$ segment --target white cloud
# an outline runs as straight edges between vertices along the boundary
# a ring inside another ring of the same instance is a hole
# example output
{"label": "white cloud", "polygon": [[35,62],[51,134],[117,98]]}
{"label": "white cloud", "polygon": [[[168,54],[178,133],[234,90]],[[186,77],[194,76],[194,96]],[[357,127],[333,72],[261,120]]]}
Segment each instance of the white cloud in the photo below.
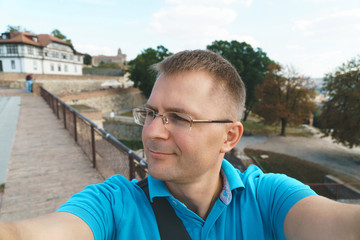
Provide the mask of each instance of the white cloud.
{"label": "white cloud", "polygon": [[180,41],[182,45],[188,47],[195,46],[206,46],[203,44],[209,44],[214,40],[234,38],[239,36],[232,36],[226,29],[236,18],[237,14],[235,11],[229,8],[219,8],[200,5],[177,5],[179,6],[170,7],[165,9],[161,9],[152,15],[149,25],[148,30],[153,33],[164,36],[176,41]]}
{"label": "white cloud", "polygon": [[88,54],[96,56],[97,55],[104,55],[115,56],[117,53],[117,49],[111,49],[111,48],[106,46],[102,46],[90,44],[74,44],[75,49],[80,52],[83,53],[88,53]]}
{"label": "white cloud", "polygon": [[110,6],[116,6],[116,1],[112,0],[75,0],[82,3],[97,5]]}
{"label": "white cloud", "polygon": [[288,49],[295,50],[302,50],[305,48],[303,46],[296,44],[294,44],[290,45],[292,44],[284,46]]}
{"label": "white cloud", "polygon": [[344,30],[349,31],[356,29],[360,32],[359,26],[360,16],[360,8],[354,9],[343,11],[336,11],[319,16],[313,19],[299,20],[294,22],[293,30],[302,32],[305,35],[311,36],[320,33],[326,33],[343,32]]}
{"label": "white cloud", "polygon": [[344,52],[340,50],[332,50],[334,51],[320,52],[305,54],[297,54],[293,55],[291,59],[288,59],[292,62],[290,63],[295,65],[300,69],[300,73],[305,73],[303,74],[311,75],[311,77],[323,77],[326,73],[334,71],[335,68],[339,66],[344,62],[347,61],[346,57]]}
{"label": "white cloud", "polygon": [[175,4],[203,4],[207,5],[211,4],[226,5],[231,4],[238,3],[242,4],[246,6],[250,6],[252,4],[253,0],[166,0],[166,3]]}

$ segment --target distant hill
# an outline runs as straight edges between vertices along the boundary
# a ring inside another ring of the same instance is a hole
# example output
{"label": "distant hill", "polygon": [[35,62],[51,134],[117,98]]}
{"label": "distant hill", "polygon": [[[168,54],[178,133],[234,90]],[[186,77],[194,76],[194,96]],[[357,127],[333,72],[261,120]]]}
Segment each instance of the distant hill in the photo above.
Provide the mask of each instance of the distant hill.
{"label": "distant hill", "polygon": [[323,87],[323,78],[311,78],[310,81],[312,86],[314,86],[317,91],[322,92],[321,88]]}

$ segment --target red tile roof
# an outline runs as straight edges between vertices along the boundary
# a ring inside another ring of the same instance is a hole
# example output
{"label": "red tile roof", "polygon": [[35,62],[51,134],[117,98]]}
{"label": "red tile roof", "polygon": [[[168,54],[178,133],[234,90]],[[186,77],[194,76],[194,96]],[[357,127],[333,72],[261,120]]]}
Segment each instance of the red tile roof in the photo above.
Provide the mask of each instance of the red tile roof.
{"label": "red tile roof", "polygon": [[[3,43],[23,43],[36,46],[44,47],[51,43],[52,42],[56,42],[62,44],[67,45],[73,49],[72,45],[58,38],[51,35],[46,34],[42,34],[36,35],[31,33],[25,32],[17,32],[15,33],[10,33],[10,38],[8,39],[1,39],[0,37],[0,44]],[[33,40],[37,38],[37,41]]]}

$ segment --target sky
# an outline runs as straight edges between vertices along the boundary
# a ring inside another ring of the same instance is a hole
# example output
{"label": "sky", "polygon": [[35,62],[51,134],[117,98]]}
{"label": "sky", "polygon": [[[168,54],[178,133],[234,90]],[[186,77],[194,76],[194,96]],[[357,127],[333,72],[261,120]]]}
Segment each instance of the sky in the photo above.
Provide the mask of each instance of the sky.
{"label": "sky", "polygon": [[119,47],[127,57],[127,61],[131,60],[148,48],[155,48],[161,44],[173,53],[188,49],[204,49],[214,41],[219,40],[246,42],[256,49],[260,48],[267,53],[269,58],[283,65],[292,65],[300,74],[313,78],[321,78],[327,73],[335,71],[337,67],[351,59],[360,55],[360,0],[150,0],[50,0],[0,0],[0,32],[5,32],[8,25],[19,26],[36,34],[50,34],[54,29],[58,29],[71,40],[76,50],[80,52],[92,55],[104,55],[115,56]]}

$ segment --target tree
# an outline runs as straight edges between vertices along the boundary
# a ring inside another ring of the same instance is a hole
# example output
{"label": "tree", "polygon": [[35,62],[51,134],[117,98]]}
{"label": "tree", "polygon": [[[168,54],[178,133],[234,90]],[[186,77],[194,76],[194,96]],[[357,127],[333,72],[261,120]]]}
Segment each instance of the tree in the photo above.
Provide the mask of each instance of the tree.
{"label": "tree", "polygon": [[91,65],[92,63],[92,56],[88,54],[85,54],[83,61],[85,65]]}
{"label": "tree", "polygon": [[267,57],[266,53],[261,50],[263,49],[257,48],[255,51],[250,45],[245,42],[241,42],[233,41],[230,42],[226,41],[214,41],[212,44],[207,46],[207,49],[218,53],[226,59],[234,66],[241,77],[246,87],[246,98],[244,118],[243,121],[246,121],[247,117],[251,111],[253,107],[256,102],[256,99],[254,94],[256,85],[260,84],[264,80],[265,74],[267,71],[267,67],[270,63],[274,63],[271,59]]}
{"label": "tree", "polygon": [[72,43],[71,39],[69,39],[64,35],[57,29],[54,29],[51,33],[52,35],[70,44],[71,46],[72,44]]}
{"label": "tree", "polygon": [[351,148],[360,145],[360,64],[360,56],[351,60],[337,68],[334,73],[329,73],[325,75],[323,89],[326,92],[327,100],[324,104],[320,118],[322,131],[327,136],[331,136],[335,141]]}
{"label": "tree", "polygon": [[285,130],[288,123],[293,123],[296,125],[301,124],[304,120],[310,118],[311,112],[315,109],[315,105],[311,100],[314,94],[314,89],[307,86],[309,79],[301,76],[292,68],[288,67],[284,69],[279,64],[270,64],[268,67],[269,72],[265,76],[264,82],[256,87],[255,97],[259,100],[254,107],[254,112],[264,118],[264,123],[271,124],[281,121],[281,136],[285,136]]}
{"label": "tree", "polygon": [[133,60],[129,62],[129,69],[128,71],[130,74],[129,78],[134,82],[134,86],[139,88],[142,92],[144,96],[149,97],[154,84],[156,79],[156,74],[151,68],[152,65],[161,61],[168,56],[172,55],[165,46],[159,45],[161,46],[157,46],[157,49],[150,48],[146,49]]}
{"label": "tree", "polygon": [[7,28],[7,32],[13,33],[18,32],[25,32],[32,33],[31,31],[26,29],[25,27],[23,31],[21,26],[14,26],[8,25]]}

